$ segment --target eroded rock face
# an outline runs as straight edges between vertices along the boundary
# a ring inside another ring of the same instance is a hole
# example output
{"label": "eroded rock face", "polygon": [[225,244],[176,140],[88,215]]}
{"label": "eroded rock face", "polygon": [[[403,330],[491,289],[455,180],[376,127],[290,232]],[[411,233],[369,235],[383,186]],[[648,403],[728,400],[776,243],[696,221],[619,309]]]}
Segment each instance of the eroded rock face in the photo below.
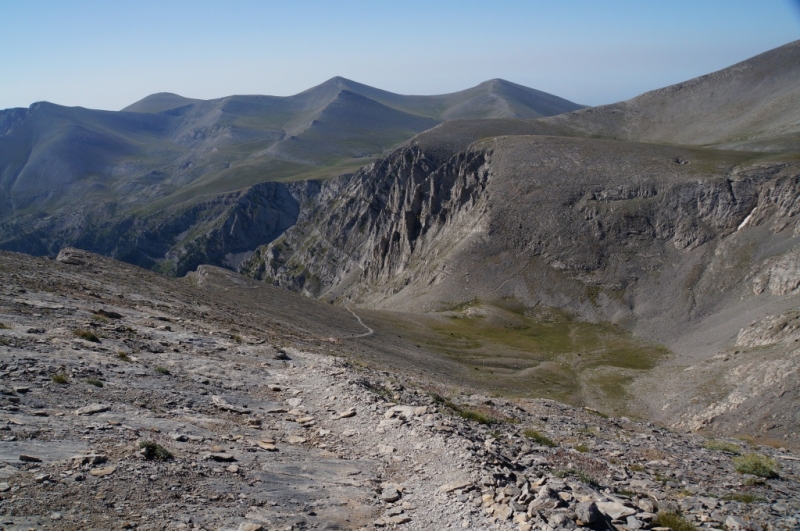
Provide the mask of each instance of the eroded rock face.
{"label": "eroded rock face", "polygon": [[[512,137],[479,143],[445,161],[416,146],[406,147],[352,175],[328,182],[305,208],[296,225],[271,244],[258,250],[241,268],[248,275],[313,296],[342,297],[377,305],[403,304],[419,298],[422,286],[431,286],[429,299],[451,299],[454,288],[445,278],[476,263],[503,256],[501,267],[470,278],[461,298],[511,294],[495,291],[504,280],[525,270],[528,303],[546,302],[605,320],[621,313],[636,317],[638,299],[658,296],[641,290],[667,289],[673,297],[675,284],[656,286],[668,262],[678,270],[676,281],[694,292],[695,302],[678,302],[687,313],[702,299],[739,287],[748,270],[738,257],[750,243],[738,234],[767,226],[775,238],[789,238],[799,206],[798,168],[784,164],[749,166],[730,159],[688,150],[680,160],[693,160],[695,164],[676,164],[675,148],[579,139],[536,137]],[[796,252],[774,262],[755,282],[783,295],[800,285]],[[601,294],[588,306],[586,290],[596,290]],[[553,283],[534,283],[531,277],[547,276]]]}
{"label": "eroded rock face", "polygon": [[752,348],[770,345],[778,343],[797,343],[800,339],[800,310],[796,310],[780,315],[770,315],[751,323],[740,331],[735,342],[737,347]]}
{"label": "eroded rock face", "polygon": [[787,252],[781,256],[768,261],[765,265],[761,273],[757,275],[753,281],[753,290],[755,294],[760,294],[766,291],[774,295],[784,295],[796,292],[800,285],[800,246]]}
{"label": "eroded rock face", "polygon": [[443,238],[458,239],[464,224],[474,225],[467,232],[478,230],[473,213],[482,197],[488,178],[485,154],[479,152],[462,154],[443,164],[416,147],[408,147],[359,171],[325,184],[312,205],[308,205],[298,227],[269,246],[261,248],[242,266],[242,270],[255,278],[266,279],[278,285],[316,296],[344,282],[357,281],[368,285],[385,284],[406,272],[418,256],[431,252],[435,255],[448,250],[441,246]]}

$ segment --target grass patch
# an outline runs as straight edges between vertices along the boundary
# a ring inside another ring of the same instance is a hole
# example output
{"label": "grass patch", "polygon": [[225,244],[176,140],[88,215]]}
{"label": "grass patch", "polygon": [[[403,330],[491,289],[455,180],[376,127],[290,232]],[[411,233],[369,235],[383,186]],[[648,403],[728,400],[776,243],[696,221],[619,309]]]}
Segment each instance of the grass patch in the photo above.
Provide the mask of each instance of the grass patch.
{"label": "grass patch", "polygon": [[144,452],[142,452],[145,458],[149,460],[159,460],[161,461],[170,460],[174,458],[172,453],[162,446],[152,441],[141,441],[137,447]]}
{"label": "grass patch", "polygon": [[476,422],[480,424],[489,425],[495,423],[496,419],[482,413],[476,411],[460,408],[454,410],[456,414],[465,419]]}
{"label": "grass patch", "polygon": [[[637,371],[650,370],[669,352],[665,349],[639,340],[612,324],[580,322],[564,312],[550,308],[529,308],[514,300],[489,303],[473,301],[448,308],[445,312],[417,318],[412,322],[401,316],[390,316],[381,311],[380,316],[397,330],[403,330],[403,338],[457,363],[469,371],[458,376],[472,387],[504,396],[549,398],[583,407],[589,396],[603,400],[610,414],[624,413],[625,389]],[[604,418],[600,412],[588,411]]]}
{"label": "grass patch", "polygon": [[722,498],[722,500],[729,501],[735,501],[747,504],[765,501],[764,498],[755,495],[751,493],[741,492],[735,492],[726,494]]}
{"label": "grass patch", "polygon": [[688,521],[680,514],[676,512],[666,511],[659,511],[655,518],[653,519],[652,524],[653,527],[667,527],[672,529],[672,531],[697,531],[697,527]]}
{"label": "grass patch", "polygon": [[10,329],[11,327],[1,322],[0,323],[0,330],[5,329]]}
{"label": "grass patch", "polygon": [[633,464],[628,467],[630,471],[639,472],[643,472],[646,470],[644,466],[639,464]]}
{"label": "grass patch", "polygon": [[595,409],[587,407],[584,407],[585,410],[590,413],[601,418],[608,419],[609,415]]}
{"label": "grass patch", "polygon": [[527,438],[534,441],[542,446],[553,447],[559,446],[553,440],[534,429],[530,428],[523,430],[523,435]]}
{"label": "grass patch", "polygon": [[155,372],[167,376],[165,375],[170,375],[171,373],[168,369],[162,366],[158,366],[154,368]]}
{"label": "grass patch", "polygon": [[107,324],[111,322],[108,318],[101,315],[96,314],[91,316],[91,319],[104,324]]}
{"label": "grass patch", "polygon": [[482,424],[487,425],[495,424],[501,422],[501,420],[481,412],[465,408],[451,401],[446,399],[435,393],[430,393],[429,395],[433,400],[436,403],[449,409],[462,418]]}
{"label": "grass patch", "polygon": [[243,338],[239,335],[238,334],[234,334],[233,333],[232,338],[236,343],[241,343],[243,342]]}
{"label": "grass patch", "polygon": [[126,352],[119,351],[118,353],[117,351],[117,358],[125,362],[131,362],[132,360]]}
{"label": "grass patch", "polygon": [[581,443],[574,446],[575,450],[582,453],[586,453],[590,451],[590,448],[586,445]]}
{"label": "grass patch", "polygon": [[90,331],[82,329],[78,329],[73,331],[73,336],[91,342],[100,343],[100,339],[97,335]]}
{"label": "grass patch", "polygon": [[103,383],[101,380],[94,378],[89,378],[85,380],[85,383],[101,388],[105,385]]}
{"label": "grass patch", "polygon": [[67,375],[62,373],[56,373],[58,374],[54,374],[51,378],[52,382],[57,384],[64,385],[71,383]]}
{"label": "grass patch", "polygon": [[745,474],[749,474],[768,479],[774,479],[779,477],[778,471],[780,468],[776,461],[764,455],[756,453],[751,453],[746,455],[734,458],[733,461],[736,471]]}
{"label": "grass patch", "polygon": [[737,444],[721,441],[712,441],[714,440],[705,442],[704,448],[714,451],[721,451],[730,453],[736,455],[741,455],[741,449]]}

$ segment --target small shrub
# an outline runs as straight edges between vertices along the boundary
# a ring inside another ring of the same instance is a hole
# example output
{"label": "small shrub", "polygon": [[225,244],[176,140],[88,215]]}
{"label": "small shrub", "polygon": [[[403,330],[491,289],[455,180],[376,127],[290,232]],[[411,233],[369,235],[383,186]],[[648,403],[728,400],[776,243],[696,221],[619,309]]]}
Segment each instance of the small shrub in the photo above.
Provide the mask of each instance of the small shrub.
{"label": "small shrub", "polygon": [[12,327],[10,327],[5,324],[1,322],[0,323],[0,330],[5,329],[9,329]]}
{"label": "small shrub", "polygon": [[94,313],[94,314],[108,319],[121,319],[123,316],[117,312],[104,310],[105,309],[101,309],[95,312]]}
{"label": "small shrub", "polygon": [[85,380],[86,383],[94,386],[102,388],[104,383],[100,380],[95,378],[89,378]]}
{"label": "small shrub", "polygon": [[232,337],[233,340],[238,343],[242,343],[243,341],[242,337],[241,336],[237,334],[233,334]]}
{"label": "small shrub", "polygon": [[586,445],[581,443],[576,445],[575,445],[574,449],[579,452],[584,453],[589,452],[590,448]]}
{"label": "small shrub", "polygon": [[429,394],[435,403],[445,406],[464,419],[473,421],[481,424],[488,425],[499,423],[501,421],[483,413],[476,411],[464,408],[446,399],[435,393]]}
{"label": "small shrub", "polygon": [[162,446],[152,441],[141,441],[138,446],[140,450],[144,450],[143,453],[144,457],[149,460],[159,460],[163,461],[173,459],[174,455]]}
{"label": "small shrub", "polygon": [[779,478],[778,474],[779,466],[776,461],[764,455],[756,453],[751,453],[746,455],[739,457],[733,459],[735,470],[743,474],[749,474],[768,479]]}
{"label": "small shrub", "polygon": [[523,435],[527,438],[530,439],[543,446],[552,447],[556,447],[557,445],[553,440],[533,429],[529,428],[523,431]]}
{"label": "small shrub", "polygon": [[643,465],[637,464],[633,464],[628,467],[631,471],[638,472],[643,472],[645,471],[645,467]]}
{"label": "small shrub", "polygon": [[559,478],[565,478],[570,476],[574,477],[583,483],[592,487],[592,488],[599,489],[600,485],[597,481],[584,471],[578,469],[572,468],[567,469],[563,469],[555,471],[554,475]]}
{"label": "small shrub", "polygon": [[672,531],[697,531],[697,528],[680,514],[676,512],[659,511],[658,513],[652,522],[653,527],[667,527],[672,529]]}
{"label": "small shrub", "polygon": [[154,370],[158,373],[164,375],[169,375],[171,374],[169,370],[166,368],[161,366],[157,366]]}
{"label": "small shrub", "polygon": [[488,425],[492,424],[496,422],[496,420],[482,413],[475,411],[462,409],[460,408],[456,410],[457,415],[467,420],[471,420],[480,424]]}
{"label": "small shrub", "polygon": [[764,501],[764,499],[751,493],[741,492],[737,492],[733,493],[728,493],[721,498],[726,501],[735,501],[747,504]]}
{"label": "small shrub", "polygon": [[61,373],[57,373],[52,376],[51,379],[54,383],[63,385],[68,384],[70,383],[69,379],[66,374]]}
{"label": "small shrub", "polygon": [[735,455],[741,455],[741,448],[735,444],[722,441],[707,441],[704,446],[704,448],[714,451],[721,451],[731,453]]}
{"label": "small shrub", "polygon": [[120,351],[115,354],[118,356],[116,357],[122,361],[128,362],[131,362],[132,360],[126,352]]}
{"label": "small shrub", "polygon": [[91,319],[100,323],[102,323],[107,324],[111,322],[109,318],[103,317],[105,316],[95,314],[91,316]]}
{"label": "small shrub", "polygon": [[606,419],[610,418],[608,417],[610,416],[600,411],[588,407],[584,407],[585,410],[590,413],[597,416]]}
{"label": "small shrub", "polygon": [[100,343],[100,340],[97,335],[90,331],[82,329],[78,329],[73,331],[73,335],[78,338],[86,340],[91,342]]}

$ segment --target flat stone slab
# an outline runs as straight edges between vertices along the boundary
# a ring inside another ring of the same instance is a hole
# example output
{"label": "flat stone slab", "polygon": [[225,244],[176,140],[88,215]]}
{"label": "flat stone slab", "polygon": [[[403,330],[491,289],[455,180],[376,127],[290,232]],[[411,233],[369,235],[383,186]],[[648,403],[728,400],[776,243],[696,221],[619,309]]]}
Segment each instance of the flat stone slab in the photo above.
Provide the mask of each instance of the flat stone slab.
{"label": "flat stone slab", "polygon": [[81,408],[75,410],[75,414],[80,416],[83,415],[91,415],[103,412],[109,411],[111,408],[110,404],[106,404],[94,403]]}
{"label": "flat stone slab", "polygon": [[67,461],[77,454],[84,454],[89,452],[89,448],[85,444],[77,442],[63,441],[38,442],[25,440],[27,441],[0,441],[0,462],[19,464],[21,455],[25,455],[35,457],[45,463],[49,463],[63,461]]}

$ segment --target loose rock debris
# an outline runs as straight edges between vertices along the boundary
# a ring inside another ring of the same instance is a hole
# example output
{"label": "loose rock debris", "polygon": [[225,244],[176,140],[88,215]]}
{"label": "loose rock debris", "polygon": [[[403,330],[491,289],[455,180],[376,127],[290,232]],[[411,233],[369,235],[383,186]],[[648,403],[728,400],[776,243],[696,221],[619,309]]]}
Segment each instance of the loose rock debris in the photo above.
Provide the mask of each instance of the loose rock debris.
{"label": "loose rock debris", "polygon": [[[477,395],[449,396],[449,403],[427,389],[426,383],[358,366],[292,339],[248,330],[253,339],[241,341],[228,332],[238,315],[198,308],[203,292],[148,288],[148,272],[141,279],[109,269],[109,261],[81,257],[80,264],[49,267],[46,260],[0,253],[0,419],[0,524],[6,529],[196,529],[219,530],[294,529],[497,529],[501,530],[658,529],[659,513],[676,515],[700,529],[797,529],[800,521],[800,460],[785,450],[733,440],[710,442],[699,435],[676,433],[650,423],[615,418],[545,400],[510,400]],[[779,464],[778,478],[767,479],[735,471],[735,454],[759,453]],[[75,329],[92,329],[100,343],[75,340]],[[171,458],[149,458],[143,448],[161,447]],[[480,412],[486,424],[462,417],[465,411]],[[94,267],[98,273],[87,275],[75,267]],[[64,375],[68,383],[55,382],[54,374]],[[288,359],[274,360],[279,347]],[[45,332],[28,334],[33,325]],[[82,288],[91,281],[91,296]],[[158,344],[161,349],[134,346]]]}

